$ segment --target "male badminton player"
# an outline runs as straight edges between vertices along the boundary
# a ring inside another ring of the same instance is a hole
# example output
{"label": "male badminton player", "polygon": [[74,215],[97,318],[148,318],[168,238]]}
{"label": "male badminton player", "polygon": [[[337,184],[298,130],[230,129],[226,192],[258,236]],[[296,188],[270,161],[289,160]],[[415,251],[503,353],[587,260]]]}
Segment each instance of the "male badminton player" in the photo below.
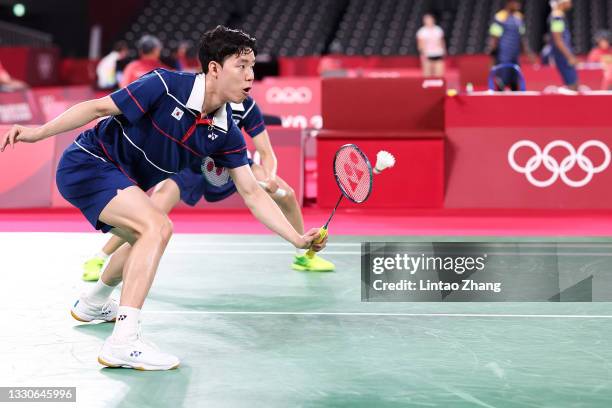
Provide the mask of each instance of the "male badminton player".
{"label": "male badminton player", "polygon": [[[256,164],[249,158],[251,169],[257,180],[264,183],[268,192],[297,232],[302,234],[304,230],[302,213],[293,190],[281,177],[277,176],[277,160],[265,127],[263,115],[253,98],[248,97],[240,104],[231,104],[233,122],[251,137],[254,145],[261,158],[261,165]],[[208,201],[219,201],[236,192],[236,187],[225,169],[216,168],[212,159],[204,161],[202,171],[195,172],[190,169],[186,169],[177,174],[172,175],[155,189],[152,199],[158,207],[168,213],[181,200],[193,207],[203,197]],[[83,264],[83,276],[84,281],[98,281],[105,262],[125,241],[115,236],[110,238],[101,250]],[[306,257],[304,249],[297,249],[291,268],[301,271],[326,272],[334,270],[334,264],[318,256]],[[280,188],[285,194],[275,194]]]}
{"label": "male badminton player", "polygon": [[[161,351],[150,342],[144,341],[139,329],[140,312],[153,280],[161,257],[172,235],[172,225],[167,215],[154,204],[144,191],[185,168],[199,169],[203,158],[209,156],[218,164],[228,169],[237,189],[254,215],[269,228],[298,248],[308,248],[318,233],[317,227],[302,236],[294,229],[271,198],[257,183],[248,164],[245,141],[225,107],[226,102],[243,102],[252,85],[256,46],[255,39],[240,31],[219,26],[204,34],[198,55],[204,72],[200,74],[174,72],[158,69],[106,97],[77,104],[52,121],[38,128],[31,128],[15,125],[0,139],[0,151],[19,142],[33,143],[63,132],[80,127],[98,118],[109,116],[94,127],[82,133],[64,153],[58,165],[56,180],[59,191],[66,199],[80,210],[94,227],[105,232],[111,231],[131,243],[132,247],[123,270],[106,270],[94,288],[76,302],[71,311],[74,317],[84,321],[99,320],[116,321],[113,332],[103,345],[97,360],[103,365],[151,370],[165,370],[177,367],[180,361],[176,356]],[[113,288],[123,279],[120,306],[109,299]],[[312,244],[313,250],[321,250],[326,244]]]}

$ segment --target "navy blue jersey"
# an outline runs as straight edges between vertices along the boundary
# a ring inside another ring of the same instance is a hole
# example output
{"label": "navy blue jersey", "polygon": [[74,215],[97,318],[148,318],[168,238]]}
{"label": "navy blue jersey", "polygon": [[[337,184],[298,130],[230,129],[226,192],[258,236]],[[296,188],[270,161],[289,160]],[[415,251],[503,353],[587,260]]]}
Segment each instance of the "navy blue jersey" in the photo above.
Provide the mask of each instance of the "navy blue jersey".
{"label": "navy blue jersey", "polygon": [[[178,174],[169,177],[176,182],[179,187],[181,194],[181,200],[188,204],[193,206],[203,197],[208,201],[212,202],[221,200],[236,192],[236,188],[232,180],[229,176],[227,168],[214,157],[203,159],[201,168],[195,170],[190,168],[182,171]],[[229,104],[233,120],[235,124],[253,138],[262,133],[265,129],[263,115],[252,97],[248,97],[243,103],[237,104],[233,103]],[[250,160],[248,164],[253,164]]]}
{"label": "navy blue jersey", "polygon": [[76,143],[84,150],[94,155],[100,155],[111,162],[139,186],[145,190],[186,168],[200,169],[202,161],[207,156],[212,157],[218,165],[228,168],[234,168],[248,164],[245,142],[241,132],[232,120],[231,111],[226,104],[204,119],[201,112],[205,94],[205,75],[201,74],[168,71],[163,69],[156,69],[127,86],[113,93],[111,97],[123,114],[102,119],[95,128],[85,132],[77,138]]}
{"label": "navy blue jersey", "polygon": [[229,104],[231,108],[233,121],[239,128],[244,130],[249,136],[254,137],[258,135],[265,130],[265,127],[263,115],[252,97],[248,96],[245,101],[239,104],[231,103]]}
{"label": "navy blue jersey", "polygon": [[496,14],[493,22],[489,30],[490,35],[499,39],[498,46],[496,52],[496,58],[498,63],[517,63],[520,55],[522,37],[525,33],[525,27],[522,15],[521,13],[509,13],[505,10],[501,10]]}

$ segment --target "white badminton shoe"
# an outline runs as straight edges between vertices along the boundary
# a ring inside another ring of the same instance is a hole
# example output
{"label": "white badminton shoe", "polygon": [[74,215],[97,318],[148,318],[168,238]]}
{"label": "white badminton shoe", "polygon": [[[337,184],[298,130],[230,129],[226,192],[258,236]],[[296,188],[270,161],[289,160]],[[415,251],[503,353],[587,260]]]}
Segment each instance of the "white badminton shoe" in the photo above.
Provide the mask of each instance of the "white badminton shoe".
{"label": "white badminton shoe", "polygon": [[108,322],[113,322],[116,320],[118,305],[116,301],[112,299],[110,299],[105,303],[101,305],[90,303],[85,295],[83,293],[71,308],[71,314],[74,319],[83,322],[90,322],[94,320],[100,320]]}
{"label": "white badminton shoe", "polygon": [[139,332],[134,340],[116,340],[111,336],[107,338],[102,348],[98,357],[98,362],[104,366],[116,368],[129,368],[146,371],[153,370],[169,370],[177,368],[180,364],[180,360],[176,356],[162,352],[154,344],[143,339],[141,333]]}

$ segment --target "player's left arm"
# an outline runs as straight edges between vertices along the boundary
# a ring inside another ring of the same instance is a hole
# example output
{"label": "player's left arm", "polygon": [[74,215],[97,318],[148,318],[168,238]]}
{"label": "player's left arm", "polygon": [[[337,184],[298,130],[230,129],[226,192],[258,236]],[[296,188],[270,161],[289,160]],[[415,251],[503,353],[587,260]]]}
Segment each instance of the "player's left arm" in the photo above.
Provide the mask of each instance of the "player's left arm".
{"label": "player's left arm", "polygon": [[270,192],[274,193],[278,187],[276,180],[277,170],[277,159],[272,146],[268,132],[265,129],[261,132],[253,137],[253,143],[261,158],[261,165],[265,173],[266,179],[262,181],[269,185]]}
{"label": "player's left arm", "polygon": [[254,100],[250,99],[249,102],[253,104],[248,108],[240,125],[252,139],[254,145],[261,158],[261,164],[265,173],[266,179],[263,181],[268,185],[267,189],[270,193],[274,193],[278,189],[278,185],[276,181],[277,165],[277,159],[271,144],[269,136],[265,126],[263,114]]}

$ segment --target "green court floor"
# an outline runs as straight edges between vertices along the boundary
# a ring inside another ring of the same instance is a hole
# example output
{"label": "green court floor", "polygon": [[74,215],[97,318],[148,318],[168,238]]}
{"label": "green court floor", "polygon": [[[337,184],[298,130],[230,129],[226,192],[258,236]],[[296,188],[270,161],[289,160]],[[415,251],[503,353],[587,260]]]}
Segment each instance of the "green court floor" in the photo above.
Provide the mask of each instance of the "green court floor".
{"label": "green court floor", "polygon": [[[360,291],[360,243],[368,237],[334,237],[324,255],[338,265],[336,273],[299,273],[290,269],[292,247],[273,236],[174,235],[145,306],[142,324],[144,336],[183,359],[180,368],[166,373],[103,368],[96,361],[98,349],[112,330],[112,324],[81,324],[71,319],[68,309],[80,292],[92,285],[79,280],[81,263],[105,241],[103,234],[0,233],[0,318],[0,386],[77,386],[77,404],[44,404],[40,406],[117,407],[554,407],[610,407],[612,398],[612,303],[362,303]],[[432,238],[395,238],[391,241],[424,241]],[[36,406],[24,403],[5,406]]]}

